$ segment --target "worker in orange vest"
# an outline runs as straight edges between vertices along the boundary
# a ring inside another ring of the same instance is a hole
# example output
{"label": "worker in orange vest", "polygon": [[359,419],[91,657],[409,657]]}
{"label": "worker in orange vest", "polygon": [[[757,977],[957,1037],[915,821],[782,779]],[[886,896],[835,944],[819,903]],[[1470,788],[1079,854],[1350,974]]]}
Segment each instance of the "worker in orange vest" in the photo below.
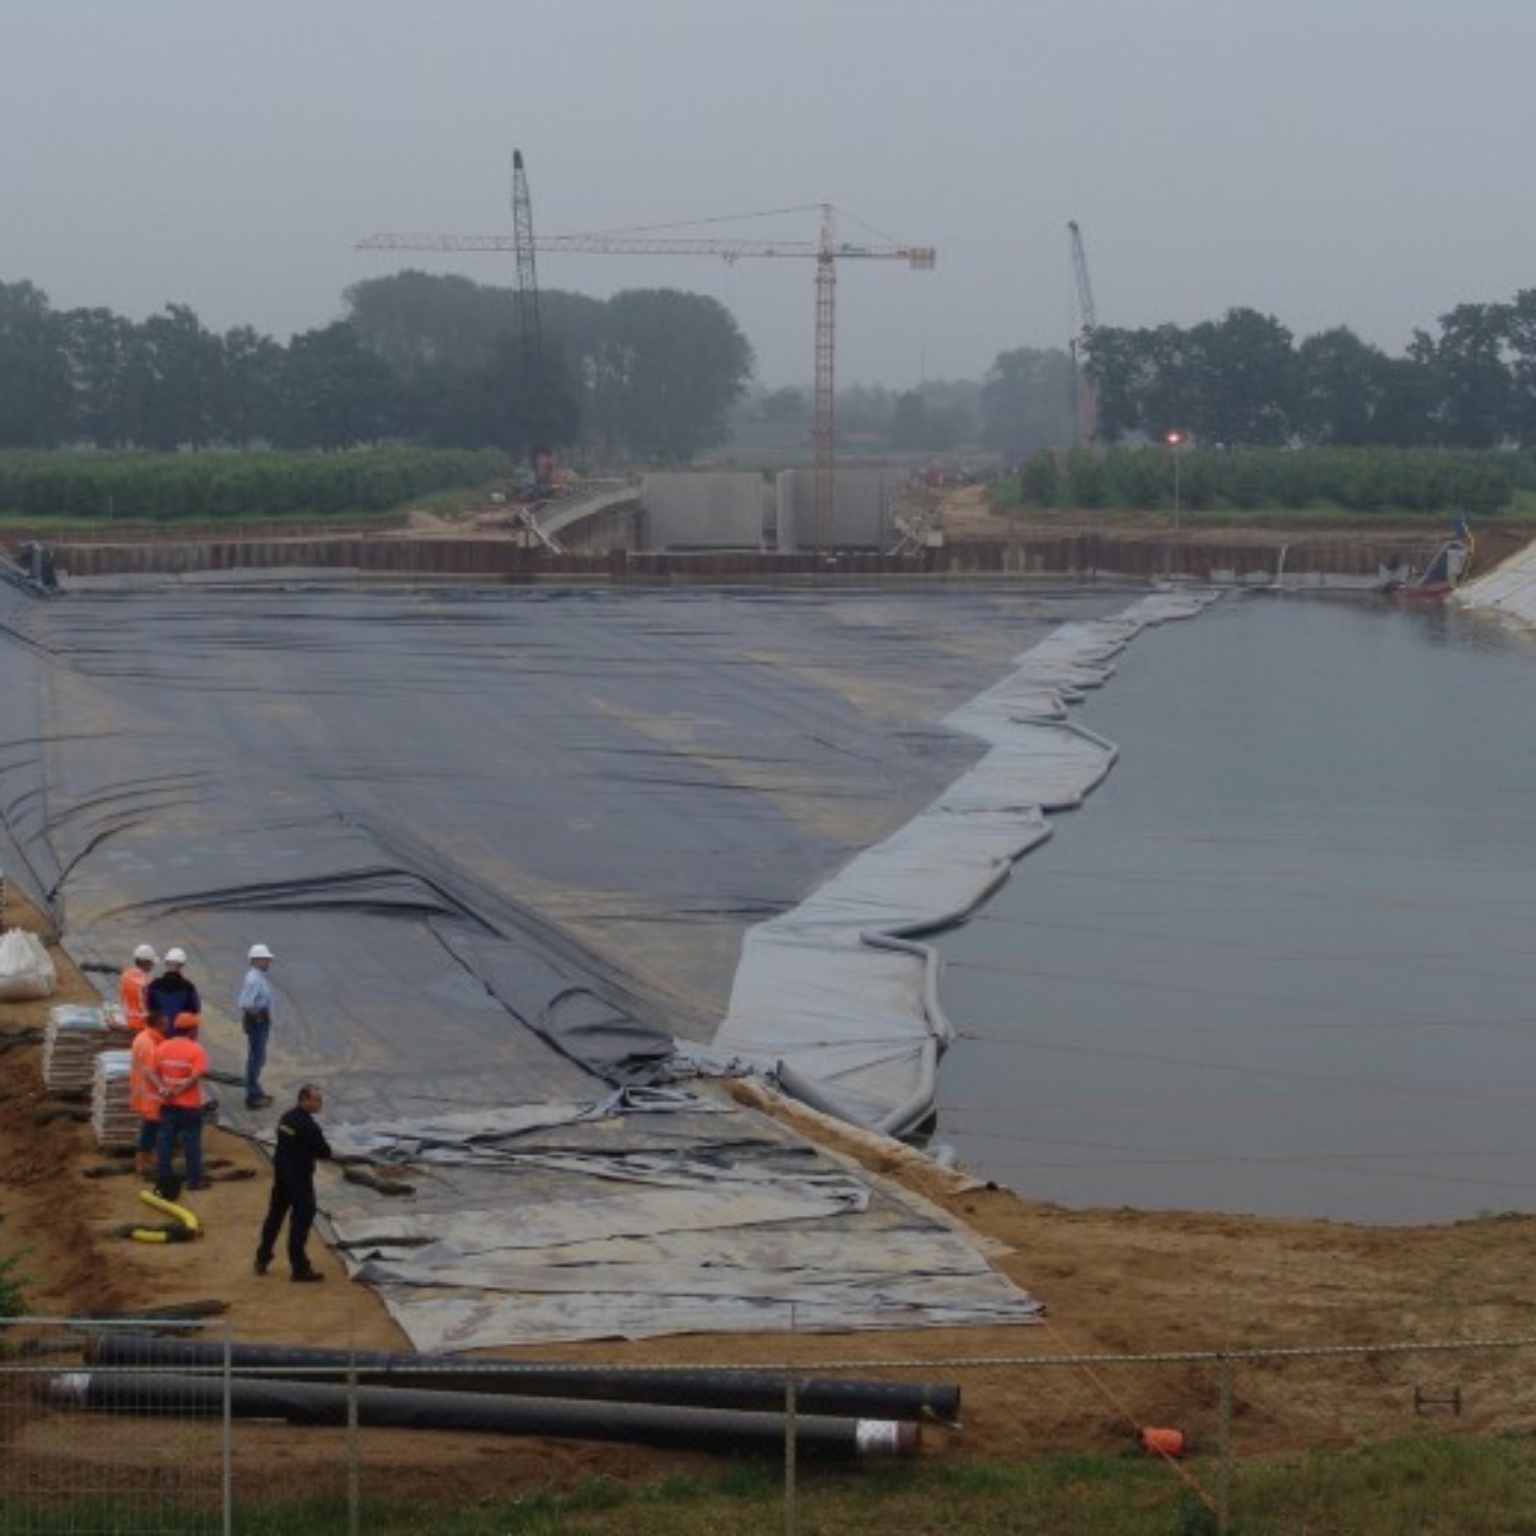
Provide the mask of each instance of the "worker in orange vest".
{"label": "worker in orange vest", "polygon": [[130,1051],[128,1082],[128,1099],[130,1109],[139,1116],[140,1124],[135,1150],[135,1175],[144,1178],[153,1177],[155,1172],[155,1156],[162,1106],[153,1073],[154,1053],[164,1038],[152,1019],[133,1036]]}
{"label": "worker in orange vest", "polygon": [[144,1029],[148,1020],[148,991],[154,968],[158,962],[158,956],[153,947],[147,944],[140,944],[134,951],[132,960],[119,977],[119,1000],[127,1027],[135,1037]]}
{"label": "worker in orange vest", "polygon": [[151,1070],[154,1088],[161,1102],[159,1129],[156,1144],[156,1191],[164,1198],[174,1200],[181,1191],[174,1174],[174,1156],[178,1142],[183,1149],[187,1189],[204,1190],[212,1184],[204,1175],[201,1146],[204,1102],[203,1081],[209,1067],[209,1058],[197,1038],[200,1021],[198,1012],[182,1012],[175,1017],[173,1031],[153,1052]]}

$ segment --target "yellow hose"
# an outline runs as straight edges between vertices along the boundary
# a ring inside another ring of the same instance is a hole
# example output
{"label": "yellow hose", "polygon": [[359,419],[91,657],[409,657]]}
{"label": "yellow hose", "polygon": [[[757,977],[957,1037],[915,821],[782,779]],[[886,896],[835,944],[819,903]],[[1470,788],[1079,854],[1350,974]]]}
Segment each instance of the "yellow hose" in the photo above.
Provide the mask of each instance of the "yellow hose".
{"label": "yellow hose", "polygon": [[199,1221],[194,1212],[184,1206],[163,1198],[150,1189],[140,1189],[139,1198],[152,1207],[174,1218],[192,1235],[200,1235],[201,1230]]}

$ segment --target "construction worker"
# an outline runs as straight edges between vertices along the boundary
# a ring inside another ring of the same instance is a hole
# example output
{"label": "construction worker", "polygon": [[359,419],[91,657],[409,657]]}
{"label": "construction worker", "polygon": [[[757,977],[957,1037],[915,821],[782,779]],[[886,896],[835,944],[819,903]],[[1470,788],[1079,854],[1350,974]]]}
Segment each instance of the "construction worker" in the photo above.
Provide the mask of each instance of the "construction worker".
{"label": "construction worker", "polygon": [[139,1116],[140,1124],[135,1150],[135,1175],[144,1178],[154,1178],[156,1161],[155,1157],[161,1114],[161,1101],[153,1069],[154,1053],[165,1038],[153,1022],[148,1022],[134,1035],[131,1043],[128,1082],[129,1108]]}
{"label": "construction worker", "polygon": [[145,1027],[148,1020],[148,1005],[147,992],[150,985],[154,968],[158,963],[158,956],[153,947],[147,944],[141,944],[134,950],[132,960],[119,976],[119,1001],[127,1028],[135,1038]]}
{"label": "construction worker", "polygon": [[209,1057],[197,1039],[201,1016],[195,1012],[184,1012],[175,1016],[173,1032],[155,1048],[151,1063],[152,1084],[161,1101],[159,1129],[156,1144],[156,1191],[164,1198],[174,1200],[179,1192],[174,1173],[174,1154],[179,1141],[183,1151],[187,1189],[208,1189],[212,1182],[205,1177],[202,1160],[203,1080],[209,1068]]}
{"label": "construction worker", "polygon": [[147,1008],[150,1015],[159,1015],[159,1030],[169,1039],[174,1031],[174,1021],[180,1013],[201,1014],[201,1001],[197,988],[184,973],[187,957],[184,949],[173,947],[164,955],[162,975],[150,982],[147,991]]}
{"label": "construction worker", "polygon": [[274,1156],[273,1182],[268,1211],[261,1230],[254,1266],[256,1274],[265,1275],[273,1258],[276,1242],[286,1216],[289,1222],[287,1248],[292,1282],[320,1282],[325,1276],[310,1265],[305,1247],[317,1210],[314,1176],[317,1159],[331,1159],[332,1151],[316,1118],[323,1106],[323,1092],[315,1083],[301,1086],[296,1103],[279,1118]]}
{"label": "construction worker", "polygon": [[248,951],[248,967],[238,999],[247,1046],[245,1081],[245,1102],[248,1109],[265,1108],[273,1102],[261,1085],[272,1021],[272,990],[267,974],[275,957],[266,944],[256,943]]}

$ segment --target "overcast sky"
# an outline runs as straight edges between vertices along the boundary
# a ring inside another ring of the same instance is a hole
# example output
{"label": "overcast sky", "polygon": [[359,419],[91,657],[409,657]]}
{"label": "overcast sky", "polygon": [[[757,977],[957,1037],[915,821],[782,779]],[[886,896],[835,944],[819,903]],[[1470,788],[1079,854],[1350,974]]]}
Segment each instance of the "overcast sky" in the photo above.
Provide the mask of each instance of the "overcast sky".
{"label": "overcast sky", "polygon": [[[280,339],[339,317],[347,284],[412,265],[512,286],[510,256],[399,257],[356,252],[353,242],[376,231],[510,235],[510,153],[524,153],[537,236],[684,225],[668,233],[815,241],[821,202],[835,205],[841,239],[936,246],[937,270],[919,273],[894,260],[838,264],[837,382],[908,388],[924,379],[981,378],[1002,350],[1065,345],[1078,319],[1067,220],[1081,224],[1101,324],[1190,324],[1245,305],[1275,316],[1299,338],[1340,323],[1394,354],[1456,302],[1504,300],[1535,284],[1536,0],[0,0],[0,281],[32,280],[61,308],[103,305],[136,320],[179,301],[216,331],[247,323]],[[767,386],[808,382],[813,374],[814,262],[543,254],[539,285],[605,297],[624,288],[671,287],[715,295],[736,315]]]}

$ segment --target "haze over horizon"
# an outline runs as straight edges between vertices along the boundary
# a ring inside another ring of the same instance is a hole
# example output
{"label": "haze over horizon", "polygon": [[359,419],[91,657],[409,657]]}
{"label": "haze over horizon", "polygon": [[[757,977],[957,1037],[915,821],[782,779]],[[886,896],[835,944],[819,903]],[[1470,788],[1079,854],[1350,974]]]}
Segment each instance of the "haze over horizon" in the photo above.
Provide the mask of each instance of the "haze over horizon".
{"label": "haze over horizon", "polygon": [[[1457,303],[1502,301],[1535,284],[1536,208],[1523,192],[1536,109],[1526,76],[1536,49],[1536,8],[1522,0],[1295,0],[1283,7],[1236,0],[650,0],[136,0],[0,0],[0,39],[13,66],[0,105],[0,282],[33,281],[59,309],[104,306],[135,320],[182,302],[217,332],[246,323],[282,341],[341,316],[348,285],[413,266],[512,287],[512,257],[367,254],[354,243],[377,231],[510,235],[510,154],[525,154],[536,235],[636,231],[814,242],[823,201],[837,207],[842,240],[935,246],[937,270],[916,273],[897,260],[838,264],[837,381],[909,388],[925,379],[980,379],[1003,350],[1065,346],[1079,322],[1066,223],[1082,226],[1101,324],[1187,325],[1251,306],[1304,336],[1341,324],[1394,355]],[[812,373],[814,262],[540,254],[540,286],[606,297],[625,288],[668,287],[715,296],[737,317],[766,387],[807,383]]]}

